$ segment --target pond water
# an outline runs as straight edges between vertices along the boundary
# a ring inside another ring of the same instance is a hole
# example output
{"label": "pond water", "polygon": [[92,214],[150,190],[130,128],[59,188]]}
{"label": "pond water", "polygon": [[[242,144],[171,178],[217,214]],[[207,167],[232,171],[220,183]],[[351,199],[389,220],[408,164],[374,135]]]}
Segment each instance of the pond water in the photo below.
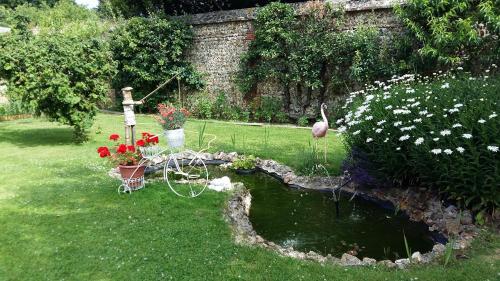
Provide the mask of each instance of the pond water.
{"label": "pond water", "polygon": [[335,210],[335,205],[330,192],[311,191],[291,189],[280,181],[264,173],[260,172],[250,175],[238,175],[230,170],[221,172],[220,168],[211,169],[211,177],[226,175],[230,177],[232,182],[242,182],[250,190],[252,197],[252,203],[250,213],[250,219],[256,232],[267,240],[286,247],[290,246],[302,252],[314,251],[325,255],[330,254],[339,258],[344,252],[355,251],[359,258],[370,257],[378,260],[403,258],[407,257],[404,239],[404,234],[412,252],[418,251],[422,253],[430,251],[434,244],[433,235],[425,224],[410,221],[402,214],[397,214],[393,211],[382,208],[374,202],[368,201],[357,196],[351,202],[348,193],[341,196],[338,217]]}

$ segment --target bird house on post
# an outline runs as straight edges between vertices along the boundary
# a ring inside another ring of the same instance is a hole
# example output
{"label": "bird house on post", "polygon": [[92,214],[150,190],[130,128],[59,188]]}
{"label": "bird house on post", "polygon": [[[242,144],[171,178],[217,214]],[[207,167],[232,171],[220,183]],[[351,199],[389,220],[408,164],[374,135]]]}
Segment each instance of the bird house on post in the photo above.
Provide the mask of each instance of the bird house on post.
{"label": "bird house on post", "polygon": [[126,144],[131,145],[135,145],[135,128],[136,122],[134,110],[134,105],[142,104],[142,102],[133,100],[132,93],[133,88],[129,87],[122,88],[123,102],[122,102],[124,113],[125,137]]}

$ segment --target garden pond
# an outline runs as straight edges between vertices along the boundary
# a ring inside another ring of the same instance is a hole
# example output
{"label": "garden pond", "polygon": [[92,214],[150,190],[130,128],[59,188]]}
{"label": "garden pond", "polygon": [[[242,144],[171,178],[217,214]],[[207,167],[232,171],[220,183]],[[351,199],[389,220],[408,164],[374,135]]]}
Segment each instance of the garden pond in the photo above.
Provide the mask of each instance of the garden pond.
{"label": "garden pond", "polygon": [[313,251],[321,254],[339,257],[344,253],[348,253],[362,257],[368,257],[378,259],[395,259],[408,257],[404,240],[405,236],[411,252],[419,251],[422,253],[431,251],[434,244],[439,235],[429,231],[426,224],[411,221],[401,212],[385,208],[374,202],[343,192],[340,198],[338,215],[332,193],[313,190],[293,189],[284,184],[279,180],[263,172],[259,172],[249,175],[239,175],[231,171],[212,166],[209,169],[211,178],[227,176],[234,182],[242,182],[252,195],[252,200],[249,218],[255,231],[264,238],[284,247],[290,247],[303,252]]}

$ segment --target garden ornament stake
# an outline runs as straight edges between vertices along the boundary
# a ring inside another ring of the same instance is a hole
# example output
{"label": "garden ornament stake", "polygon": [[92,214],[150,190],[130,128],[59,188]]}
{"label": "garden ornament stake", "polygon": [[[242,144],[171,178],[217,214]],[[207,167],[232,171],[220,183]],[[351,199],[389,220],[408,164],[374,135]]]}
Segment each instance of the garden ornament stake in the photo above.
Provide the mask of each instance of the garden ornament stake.
{"label": "garden ornament stake", "polygon": [[[317,122],[313,125],[312,130],[312,134],[315,139],[323,138],[327,135],[328,129],[328,121],[324,112],[324,110],[328,108],[327,107],[323,102],[321,105],[321,113],[323,120],[324,121]],[[326,163],[327,157],[327,140],[325,137],[325,142],[324,159]]]}
{"label": "garden ornament stake", "polygon": [[140,101],[134,101],[132,96],[132,92],[133,88],[129,87],[122,88],[123,101],[122,103],[124,111],[125,131],[125,140],[126,144],[133,145],[135,144],[135,128],[136,122],[134,110],[134,105],[138,105],[142,104],[142,100]]}

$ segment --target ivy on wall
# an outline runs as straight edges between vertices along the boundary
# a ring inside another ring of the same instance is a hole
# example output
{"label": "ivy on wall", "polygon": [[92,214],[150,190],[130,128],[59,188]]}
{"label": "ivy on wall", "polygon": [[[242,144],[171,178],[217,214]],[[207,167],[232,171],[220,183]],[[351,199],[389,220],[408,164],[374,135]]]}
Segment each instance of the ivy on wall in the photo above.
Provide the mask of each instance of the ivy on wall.
{"label": "ivy on wall", "polygon": [[[277,2],[268,5],[259,10],[255,23],[255,40],[250,43],[249,49],[242,58],[237,81],[240,89],[250,99],[256,95],[257,83],[274,80],[283,86],[283,100],[285,111],[289,111],[292,92],[304,113],[309,106],[319,108],[319,104],[327,100],[332,96],[341,96],[356,87],[379,79],[384,79],[396,74],[414,69],[416,65],[409,60],[412,48],[410,42],[404,40],[405,36],[392,37],[388,35],[382,36],[375,27],[361,27],[353,31],[343,31],[345,27],[344,12],[330,5],[319,2],[312,2],[304,6],[299,15],[290,5]],[[313,92],[317,95],[318,105],[311,104]]]}

